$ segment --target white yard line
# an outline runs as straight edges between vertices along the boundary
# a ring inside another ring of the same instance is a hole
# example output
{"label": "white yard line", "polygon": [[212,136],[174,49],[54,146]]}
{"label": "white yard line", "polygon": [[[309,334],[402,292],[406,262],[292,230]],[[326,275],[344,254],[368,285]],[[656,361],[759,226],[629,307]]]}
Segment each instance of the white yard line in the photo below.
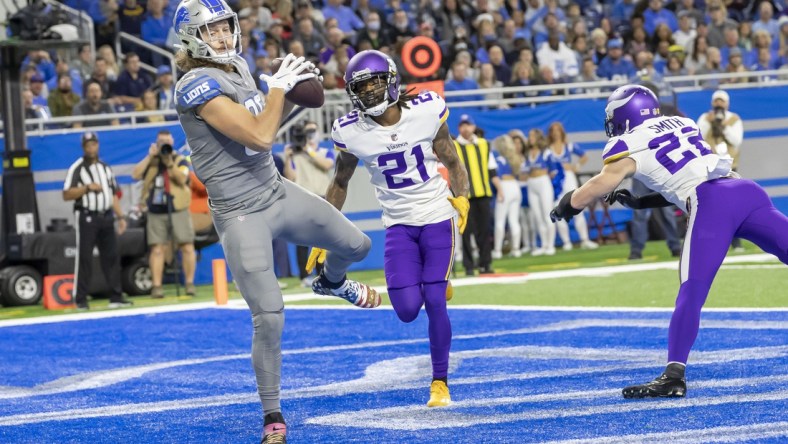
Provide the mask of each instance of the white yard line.
{"label": "white yard line", "polygon": [[[678,270],[678,261],[620,265],[604,267],[536,272],[525,274],[509,276],[460,278],[452,280],[452,286],[457,287],[490,284],[512,284],[523,283],[531,280],[558,279],[572,277],[597,277],[623,273],[659,270]],[[135,308],[121,310],[65,314],[42,317],[0,320],[0,328],[5,327],[97,319],[187,311],[210,308],[247,309],[246,303],[241,299],[232,299],[224,306],[218,306],[213,302],[182,303],[175,305]],[[485,309],[535,311],[619,311],[646,312],[670,312],[673,308],[663,307],[610,307],[534,306],[450,305],[450,309]],[[772,262],[776,260],[772,254],[754,254],[752,255],[732,256],[725,259],[724,264],[730,264],[760,262]],[[288,294],[283,297],[286,303],[308,300],[335,300],[334,297],[306,293]],[[788,311],[788,307],[774,308],[704,308],[704,311],[739,312]],[[286,309],[326,309],[331,310],[344,309],[357,310],[359,308],[344,304],[335,306],[314,306],[288,305]],[[382,293],[388,291],[384,286],[377,286],[376,290]],[[391,310],[390,305],[379,308]]]}

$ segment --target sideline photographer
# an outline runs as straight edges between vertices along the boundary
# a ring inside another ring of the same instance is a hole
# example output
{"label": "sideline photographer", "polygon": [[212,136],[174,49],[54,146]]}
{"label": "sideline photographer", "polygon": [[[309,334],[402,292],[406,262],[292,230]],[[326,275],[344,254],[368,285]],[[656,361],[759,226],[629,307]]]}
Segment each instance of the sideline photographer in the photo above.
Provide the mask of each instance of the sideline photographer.
{"label": "sideline photographer", "polygon": [[[743,139],[743,124],[739,115],[730,111],[730,96],[725,90],[716,90],[712,96],[712,110],[705,113],[699,118],[697,123],[704,140],[708,142],[714,152],[722,156],[728,155],[733,159],[732,170],[737,172],[739,163],[740,149]],[[732,247],[735,252],[744,252],[740,238],[733,238]]]}
{"label": "sideline photographer", "polygon": [[[295,176],[294,182],[309,191],[324,198],[331,179],[330,173],[333,169],[335,159],[333,149],[319,147],[321,136],[316,123],[311,121],[306,121],[303,125],[297,124],[291,128],[291,143],[285,147],[285,177]],[[309,247],[299,245],[296,250],[300,278],[304,287],[311,288],[311,280],[305,268],[309,253]]]}
{"label": "sideline photographer", "polygon": [[730,103],[729,94],[723,90],[716,90],[712,96],[712,110],[705,113],[699,118],[697,123],[703,138],[709,143],[716,154],[724,156],[726,154],[733,158],[733,171],[738,169],[740,149],[743,139],[743,124],[741,118],[735,113],[729,111]]}
{"label": "sideline photographer", "polygon": [[194,231],[189,211],[191,200],[191,190],[189,184],[189,167],[186,158],[174,152],[173,147],[174,140],[170,132],[165,129],[158,132],[156,143],[151,144],[148,155],[135,165],[132,171],[132,178],[143,181],[140,208],[147,208],[147,217],[146,232],[148,244],[151,248],[149,259],[153,283],[152,298],[164,298],[162,282],[165,260],[165,253],[169,251],[168,244],[174,240],[181,252],[186,295],[193,297],[195,293],[194,280],[196,257],[193,243],[194,239]]}

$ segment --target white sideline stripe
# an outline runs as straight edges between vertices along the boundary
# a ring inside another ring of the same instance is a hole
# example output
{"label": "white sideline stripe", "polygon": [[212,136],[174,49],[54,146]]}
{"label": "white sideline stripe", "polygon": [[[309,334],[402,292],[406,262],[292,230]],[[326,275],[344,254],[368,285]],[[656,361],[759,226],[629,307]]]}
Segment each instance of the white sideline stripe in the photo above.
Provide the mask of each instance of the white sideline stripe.
{"label": "white sideline stripe", "polygon": [[[211,308],[230,309],[248,309],[244,300],[232,300],[225,306],[218,306],[213,302],[182,303],[174,305],[134,308],[112,311],[78,313],[19,319],[0,320],[0,328],[5,327],[121,317],[198,310]],[[461,278],[452,280],[452,285],[456,287],[487,284],[505,284],[518,283],[534,280],[586,276],[596,277],[618,273],[656,270],[663,269],[677,269],[678,261],[641,264],[632,264],[604,267],[538,272],[518,276]],[[450,306],[451,309],[485,309],[539,311],[610,311],[655,312],[672,311],[672,308],[613,307],[527,306],[503,306],[468,305],[464,306]],[[724,264],[756,262],[772,262],[776,260],[775,256],[767,254],[747,255],[726,257]],[[307,300],[336,299],[332,297],[316,295],[312,293],[300,293],[283,296],[286,303]],[[788,307],[772,308],[746,308],[726,308],[722,309],[704,308],[704,311],[712,311],[733,312],[788,311]],[[358,308],[347,304],[333,306],[286,306],[288,310],[299,309],[358,310]],[[374,287],[379,292],[386,293],[386,287]],[[390,305],[375,310],[391,310]]]}
{"label": "white sideline stripe", "polygon": [[669,432],[656,433],[636,434],[556,441],[549,441],[543,444],[603,444],[658,443],[664,443],[669,442],[673,444],[696,443],[701,439],[705,442],[724,443],[730,443],[788,436],[788,422],[779,422],[775,423],[762,423],[739,426],[725,426]]}
{"label": "white sideline stripe", "polygon": [[458,407],[486,407],[484,400],[478,400],[469,406],[462,402],[456,402],[445,408],[431,409],[422,405],[413,405],[406,407],[395,407],[396,411],[390,413],[390,409],[367,409],[353,412],[353,421],[349,423],[347,413],[326,415],[305,420],[307,424],[349,428],[356,427],[415,431],[419,430],[467,427],[480,425],[562,418],[584,417],[596,415],[629,413],[641,411],[681,409],[729,404],[782,401],[788,399],[788,390],[778,390],[764,393],[714,396],[657,401],[626,401],[622,399],[610,404],[596,405],[577,408],[554,408],[508,414],[483,415],[457,412]]}

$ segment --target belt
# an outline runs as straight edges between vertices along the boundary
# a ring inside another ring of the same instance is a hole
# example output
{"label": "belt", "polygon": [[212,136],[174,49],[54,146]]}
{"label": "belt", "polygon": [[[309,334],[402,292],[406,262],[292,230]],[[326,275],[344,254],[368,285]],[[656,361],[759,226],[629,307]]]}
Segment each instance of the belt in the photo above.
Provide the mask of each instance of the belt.
{"label": "belt", "polygon": [[102,211],[91,211],[82,209],[78,210],[81,214],[96,216],[101,215],[106,215],[106,214],[111,212],[113,210],[109,209]]}

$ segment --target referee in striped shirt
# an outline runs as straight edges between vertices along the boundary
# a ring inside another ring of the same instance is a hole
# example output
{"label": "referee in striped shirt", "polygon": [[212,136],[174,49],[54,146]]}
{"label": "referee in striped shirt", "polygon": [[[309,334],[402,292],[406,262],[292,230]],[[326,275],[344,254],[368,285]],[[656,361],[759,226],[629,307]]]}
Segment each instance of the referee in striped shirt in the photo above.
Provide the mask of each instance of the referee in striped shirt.
{"label": "referee in striped shirt", "polygon": [[64,185],[63,198],[67,201],[74,201],[74,207],[77,224],[77,254],[74,273],[75,287],[75,298],[78,309],[85,310],[89,309],[87,298],[92,272],[93,249],[97,244],[101,258],[101,266],[106,281],[111,291],[109,308],[118,308],[132,306],[131,302],[123,299],[120,278],[120,264],[115,231],[115,215],[118,219],[118,235],[122,234],[126,229],[126,225],[117,194],[118,186],[110,167],[99,159],[99,143],[97,134],[93,132],[85,132],[82,136],[83,157],[74,162],[68,170]]}

